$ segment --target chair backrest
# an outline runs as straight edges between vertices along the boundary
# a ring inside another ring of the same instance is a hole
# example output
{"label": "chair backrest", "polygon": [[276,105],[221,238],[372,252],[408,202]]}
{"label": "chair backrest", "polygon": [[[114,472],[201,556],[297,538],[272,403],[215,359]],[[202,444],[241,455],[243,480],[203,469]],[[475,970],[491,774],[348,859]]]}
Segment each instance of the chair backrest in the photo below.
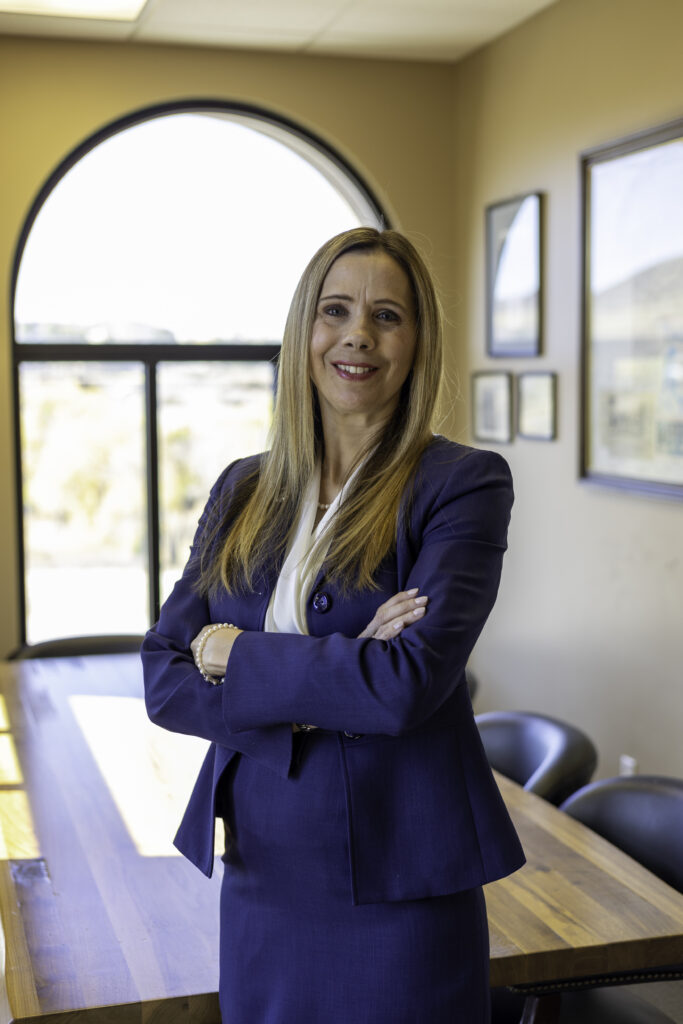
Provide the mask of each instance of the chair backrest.
{"label": "chair backrest", "polygon": [[586,786],[567,799],[560,807],[563,811],[582,822],[639,862],[653,873],[683,893],[683,779],[655,776],[637,775],[601,780]]}
{"label": "chair backrest", "polygon": [[38,658],[61,657],[69,657],[96,654],[130,653],[139,651],[143,639],[143,635],[131,634],[122,635],[71,637],[60,638],[26,646],[20,649],[12,656],[12,660],[25,660]]}
{"label": "chair backrest", "polygon": [[468,668],[465,668],[465,675],[466,683],[471,701],[474,701],[474,699],[479,687],[477,676]]}
{"label": "chair backrest", "polygon": [[485,712],[475,717],[489,762],[493,768],[554,804],[558,804],[590,780],[597,764],[597,752],[595,746],[585,733],[574,726],[548,716],[529,712]]}

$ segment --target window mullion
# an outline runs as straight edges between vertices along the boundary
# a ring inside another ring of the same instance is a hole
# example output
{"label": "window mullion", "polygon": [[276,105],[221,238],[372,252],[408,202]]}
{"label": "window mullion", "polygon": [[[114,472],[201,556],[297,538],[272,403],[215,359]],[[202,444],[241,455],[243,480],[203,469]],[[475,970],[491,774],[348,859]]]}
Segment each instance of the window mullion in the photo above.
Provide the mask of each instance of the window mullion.
{"label": "window mullion", "polygon": [[150,620],[153,624],[158,619],[160,607],[160,568],[159,487],[157,406],[157,360],[151,360],[146,363],[146,429],[147,475],[148,549],[150,615]]}

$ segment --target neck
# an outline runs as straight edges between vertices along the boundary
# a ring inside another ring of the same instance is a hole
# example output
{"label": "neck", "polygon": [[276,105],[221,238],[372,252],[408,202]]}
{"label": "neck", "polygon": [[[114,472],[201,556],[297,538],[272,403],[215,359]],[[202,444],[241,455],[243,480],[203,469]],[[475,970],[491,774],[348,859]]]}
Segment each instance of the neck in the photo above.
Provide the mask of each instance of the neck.
{"label": "neck", "polygon": [[344,434],[334,432],[324,434],[324,446],[321,470],[319,497],[319,513],[322,514],[337,495],[357,463],[358,459],[366,448],[368,437],[367,432],[355,437]]}
{"label": "neck", "polygon": [[321,491],[325,493],[336,493],[350,474],[367,445],[368,437],[367,433],[360,437],[354,438],[343,438],[336,434],[324,437],[324,448],[321,471]]}
{"label": "neck", "polygon": [[330,446],[326,443],[324,452],[321,470],[321,490],[337,492],[349,474],[361,449],[351,450],[339,450],[336,445]]}
{"label": "neck", "polygon": [[359,457],[373,439],[379,437],[384,423],[372,424],[345,422],[326,423],[323,416],[323,456],[321,474],[321,490],[337,492],[355,465]]}

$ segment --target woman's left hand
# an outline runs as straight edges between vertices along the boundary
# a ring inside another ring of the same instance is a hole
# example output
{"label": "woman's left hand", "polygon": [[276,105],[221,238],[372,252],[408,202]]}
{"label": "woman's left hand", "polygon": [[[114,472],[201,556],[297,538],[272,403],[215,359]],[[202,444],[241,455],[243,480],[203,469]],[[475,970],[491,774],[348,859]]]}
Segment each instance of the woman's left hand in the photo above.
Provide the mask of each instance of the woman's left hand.
{"label": "woman's left hand", "polygon": [[359,638],[369,638],[387,640],[397,637],[405,627],[418,620],[425,614],[428,597],[423,595],[418,598],[418,588],[414,588],[408,591],[399,592],[378,608],[372,620],[364,630],[359,634]]}
{"label": "woman's left hand", "polygon": [[[213,630],[206,640],[202,652],[201,660],[203,669],[211,675],[219,678],[225,675],[228,659],[234,642],[242,630],[232,626],[225,625]],[[212,624],[203,627],[191,642],[190,647],[196,662],[198,648],[204,634],[212,628]]]}

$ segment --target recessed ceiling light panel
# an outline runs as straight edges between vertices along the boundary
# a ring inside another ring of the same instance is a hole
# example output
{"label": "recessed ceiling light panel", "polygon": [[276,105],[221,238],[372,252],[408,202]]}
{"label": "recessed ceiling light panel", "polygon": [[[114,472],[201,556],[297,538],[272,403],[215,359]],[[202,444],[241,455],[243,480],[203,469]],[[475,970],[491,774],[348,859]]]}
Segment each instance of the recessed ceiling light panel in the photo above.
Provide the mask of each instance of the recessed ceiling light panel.
{"label": "recessed ceiling light panel", "polygon": [[115,20],[133,21],[137,19],[147,0],[0,0],[0,13],[13,13],[57,17],[72,17],[88,19]]}

